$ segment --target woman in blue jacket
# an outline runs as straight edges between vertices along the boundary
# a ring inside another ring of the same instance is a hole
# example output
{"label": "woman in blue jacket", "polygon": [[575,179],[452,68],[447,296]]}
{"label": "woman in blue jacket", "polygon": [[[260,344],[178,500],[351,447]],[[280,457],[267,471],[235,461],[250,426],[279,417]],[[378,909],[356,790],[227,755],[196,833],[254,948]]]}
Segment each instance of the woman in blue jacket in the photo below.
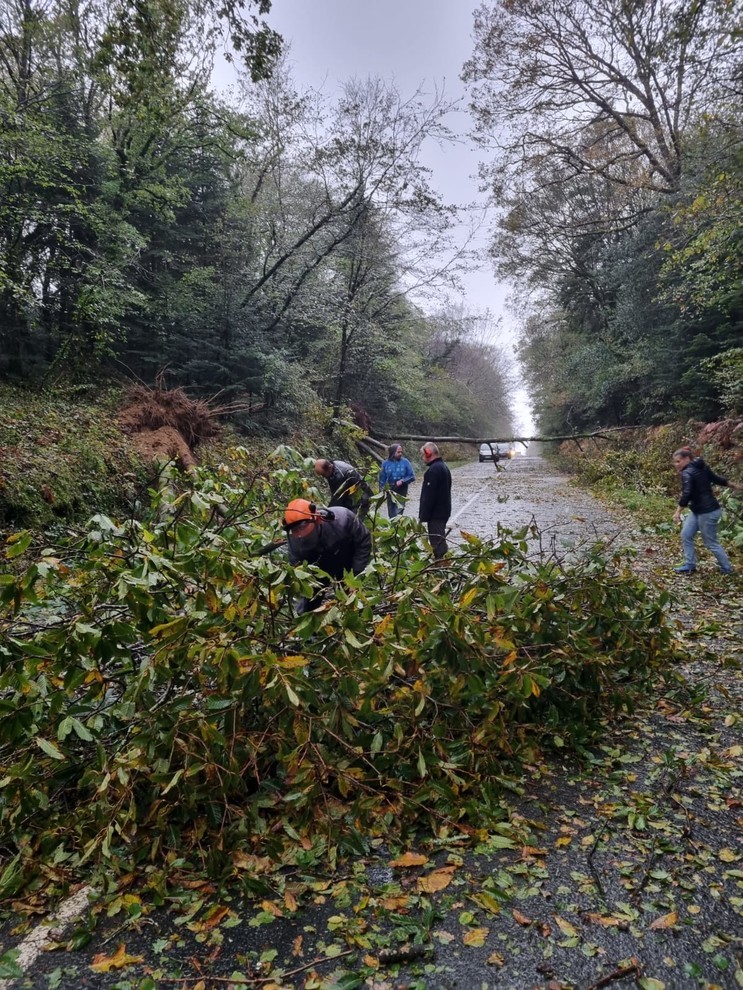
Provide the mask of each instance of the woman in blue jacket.
{"label": "woman in blue jacket", "polygon": [[386,491],[387,497],[388,515],[390,519],[403,514],[409,485],[415,478],[411,462],[403,456],[403,448],[398,442],[389,446],[387,459],[383,461],[379,478],[380,491]]}

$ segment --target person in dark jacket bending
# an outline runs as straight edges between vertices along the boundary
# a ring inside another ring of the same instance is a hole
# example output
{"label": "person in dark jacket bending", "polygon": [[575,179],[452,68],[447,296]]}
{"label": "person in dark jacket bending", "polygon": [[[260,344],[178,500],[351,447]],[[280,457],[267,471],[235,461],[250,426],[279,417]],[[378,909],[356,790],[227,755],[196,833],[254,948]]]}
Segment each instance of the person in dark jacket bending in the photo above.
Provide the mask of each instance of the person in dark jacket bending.
{"label": "person in dark jacket bending", "polygon": [[697,532],[701,533],[704,544],[715,557],[722,573],[728,574],[732,572],[731,563],[717,536],[717,528],[722,512],[720,505],[712,491],[712,484],[731,488],[737,491],[743,491],[743,486],[731,482],[713,472],[701,457],[695,457],[691,449],[683,448],[675,451],[672,458],[674,466],[681,476],[681,495],[673,518],[675,523],[681,524],[683,509],[688,507],[690,511],[681,528],[681,539],[685,561],[683,565],[675,568],[676,573],[693,573],[696,569],[696,554],[694,542]]}
{"label": "person in dark jacket bending", "polygon": [[[289,562],[293,565],[303,562],[315,565],[327,574],[329,579],[340,579],[347,571],[356,575],[362,572],[369,562],[371,555],[371,533],[351,510],[341,507],[331,509],[319,507],[305,499],[295,499],[289,503],[285,510],[283,524],[287,532]],[[311,600],[300,599],[295,606],[299,614],[317,607],[323,598],[320,594]]]}
{"label": "person in dark jacket bending", "polygon": [[343,507],[357,513],[360,519],[364,518],[368,511],[372,492],[371,488],[358,470],[352,465],[341,460],[317,459],[314,468],[316,475],[326,478],[331,493],[330,508]]}
{"label": "person in dark jacket bending", "polygon": [[428,441],[421,449],[421,454],[427,467],[422,482],[419,507],[419,520],[426,523],[433,554],[436,559],[442,558],[447,553],[446,524],[451,514],[451,474],[448,467],[442,459],[437,444]]}

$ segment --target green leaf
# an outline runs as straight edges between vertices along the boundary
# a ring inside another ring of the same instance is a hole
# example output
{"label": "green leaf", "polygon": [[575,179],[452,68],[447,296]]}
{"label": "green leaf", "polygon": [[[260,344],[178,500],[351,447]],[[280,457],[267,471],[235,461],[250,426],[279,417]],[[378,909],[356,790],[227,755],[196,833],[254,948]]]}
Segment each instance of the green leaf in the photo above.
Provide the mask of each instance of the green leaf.
{"label": "green leaf", "polygon": [[93,741],[93,737],[88,728],[75,718],[71,718],[71,723],[74,730],[80,739],[88,742]]}
{"label": "green leaf", "polygon": [[39,747],[44,752],[49,756],[57,760],[62,761],[66,760],[67,758],[54,744],[42,737],[36,736],[34,741]]}
{"label": "green leaf", "polygon": [[17,960],[20,954],[18,949],[12,949],[0,955],[0,978],[5,979],[12,979],[21,978],[25,975],[23,969],[18,965]]}
{"label": "green leaf", "polygon": [[14,559],[21,556],[27,550],[31,543],[32,537],[32,533],[27,530],[11,535],[7,541],[8,547],[6,550],[6,556],[10,559]]}
{"label": "green leaf", "polygon": [[428,775],[428,771],[425,759],[422,750],[418,749],[418,759],[417,763],[419,776],[422,778],[426,777]]}

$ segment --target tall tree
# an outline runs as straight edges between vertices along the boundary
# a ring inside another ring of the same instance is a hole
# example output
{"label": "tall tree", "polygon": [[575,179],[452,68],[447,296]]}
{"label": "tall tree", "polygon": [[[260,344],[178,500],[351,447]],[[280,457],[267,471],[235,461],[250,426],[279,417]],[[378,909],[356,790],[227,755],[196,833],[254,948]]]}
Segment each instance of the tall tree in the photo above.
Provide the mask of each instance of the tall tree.
{"label": "tall tree", "polygon": [[684,135],[701,110],[715,101],[736,69],[735,6],[722,0],[498,0],[485,0],[475,14],[475,52],[464,69],[464,78],[473,84],[472,107],[481,140],[503,147],[506,161],[518,171],[522,164],[547,156],[555,158],[574,174],[595,173],[616,184],[640,186],[661,193],[677,192],[683,171]]}

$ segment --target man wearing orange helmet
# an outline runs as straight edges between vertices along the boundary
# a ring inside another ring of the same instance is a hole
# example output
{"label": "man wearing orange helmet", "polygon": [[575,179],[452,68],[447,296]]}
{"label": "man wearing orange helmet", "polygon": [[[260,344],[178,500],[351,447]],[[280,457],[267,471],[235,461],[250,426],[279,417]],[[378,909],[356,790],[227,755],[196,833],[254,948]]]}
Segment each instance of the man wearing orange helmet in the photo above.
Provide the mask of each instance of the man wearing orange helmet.
{"label": "man wearing orange helmet", "polygon": [[[350,509],[339,507],[328,509],[319,507],[305,499],[295,499],[287,505],[284,515],[283,524],[288,536],[289,561],[293,565],[303,562],[316,565],[332,579],[339,579],[347,572],[360,574],[369,562],[371,554],[371,533]],[[320,604],[319,597],[309,601],[302,599],[297,604],[297,611],[301,613]]]}

